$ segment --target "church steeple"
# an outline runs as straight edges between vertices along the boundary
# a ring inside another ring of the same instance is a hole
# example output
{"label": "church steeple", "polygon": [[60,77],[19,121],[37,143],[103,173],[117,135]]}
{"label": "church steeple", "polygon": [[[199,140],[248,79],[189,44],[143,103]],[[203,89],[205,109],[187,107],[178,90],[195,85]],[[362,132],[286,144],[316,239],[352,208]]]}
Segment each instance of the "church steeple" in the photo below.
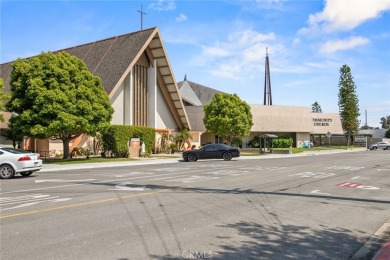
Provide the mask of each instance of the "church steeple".
{"label": "church steeple", "polygon": [[265,73],[264,92],[264,105],[272,105],[272,100],[271,85],[270,74],[269,63],[268,52],[268,48],[266,48],[266,54],[265,69]]}

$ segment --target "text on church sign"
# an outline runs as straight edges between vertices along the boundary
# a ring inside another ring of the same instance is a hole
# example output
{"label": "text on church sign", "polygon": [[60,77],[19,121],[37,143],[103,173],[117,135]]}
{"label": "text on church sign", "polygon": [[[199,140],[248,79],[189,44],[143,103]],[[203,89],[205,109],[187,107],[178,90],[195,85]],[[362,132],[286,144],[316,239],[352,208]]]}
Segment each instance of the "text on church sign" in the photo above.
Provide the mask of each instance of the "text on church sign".
{"label": "text on church sign", "polygon": [[332,119],[328,118],[314,118],[312,119],[313,121],[314,126],[329,126],[329,123],[333,122],[332,121]]}

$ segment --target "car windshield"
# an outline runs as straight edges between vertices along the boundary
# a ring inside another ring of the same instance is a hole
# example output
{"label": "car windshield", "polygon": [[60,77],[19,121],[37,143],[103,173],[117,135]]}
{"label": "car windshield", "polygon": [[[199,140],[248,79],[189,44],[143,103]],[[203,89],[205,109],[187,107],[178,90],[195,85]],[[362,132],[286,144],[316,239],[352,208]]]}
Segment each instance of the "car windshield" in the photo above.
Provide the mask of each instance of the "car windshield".
{"label": "car windshield", "polygon": [[4,147],[0,149],[2,150],[10,153],[17,154],[24,154],[31,153],[31,152],[24,150],[12,148],[8,148]]}

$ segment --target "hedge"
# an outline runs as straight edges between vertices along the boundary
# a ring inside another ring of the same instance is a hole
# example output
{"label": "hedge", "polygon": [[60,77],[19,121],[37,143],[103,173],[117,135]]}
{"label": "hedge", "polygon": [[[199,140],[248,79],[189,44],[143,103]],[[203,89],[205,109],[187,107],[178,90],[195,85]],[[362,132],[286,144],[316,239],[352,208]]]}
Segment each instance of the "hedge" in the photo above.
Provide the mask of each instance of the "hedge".
{"label": "hedge", "polygon": [[145,144],[145,151],[151,154],[152,147],[155,140],[155,129],[153,128],[141,126],[112,125],[102,134],[103,148],[103,152],[105,156],[107,152],[112,154],[110,156],[119,157],[128,157],[128,143],[131,138],[140,138],[141,142]]}
{"label": "hedge", "polygon": [[272,139],[274,149],[275,148],[288,148],[292,146],[293,142],[292,138],[288,137],[277,137],[279,138]]}

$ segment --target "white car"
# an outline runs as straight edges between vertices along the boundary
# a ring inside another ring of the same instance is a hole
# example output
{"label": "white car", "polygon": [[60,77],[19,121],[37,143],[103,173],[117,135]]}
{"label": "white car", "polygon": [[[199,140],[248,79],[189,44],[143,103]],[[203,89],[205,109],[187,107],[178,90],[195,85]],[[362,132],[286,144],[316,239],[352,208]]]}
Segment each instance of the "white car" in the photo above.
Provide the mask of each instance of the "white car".
{"label": "white car", "polygon": [[23,176],[30,176],[33,172],[38,171],[42,168],[42,161],[39,154],[23,150],[6,147],[0,147],[0,179],[12,179],[17,172]]}
{"label": "white car", "polygon": [[371,150],[383,149],[384,150],[390,150],[390,143],[386,142],[376,142],[378,143],[374,143],[368,148]]}

